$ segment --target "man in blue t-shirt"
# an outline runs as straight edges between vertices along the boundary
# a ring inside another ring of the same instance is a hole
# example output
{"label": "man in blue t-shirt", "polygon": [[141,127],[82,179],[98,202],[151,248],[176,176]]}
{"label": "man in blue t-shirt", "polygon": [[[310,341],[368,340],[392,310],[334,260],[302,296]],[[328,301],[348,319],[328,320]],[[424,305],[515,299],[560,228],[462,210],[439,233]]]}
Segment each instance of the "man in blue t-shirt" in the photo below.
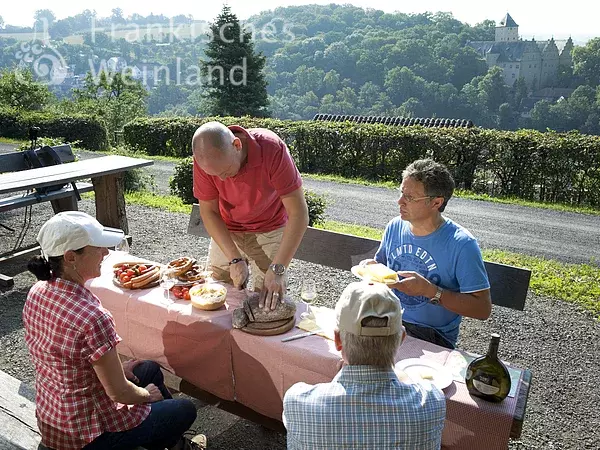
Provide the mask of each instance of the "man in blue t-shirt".
{"label": "man in blue t-shirt", "polygon": [[491,313],[490,286],[481,253],[476,240],[469,231],[441,214],[445,208],[454,191],[454,180],[446,167],[429,159],[413,161],[404,171],[399,201],[400,216],[393,219],[386,227],[382,241],[373,261],[365,262],[379,262],[398,272],[400,281],[390,286],[400,300],[404,309],[403,319],[407,334],[449,348],[454,348],[458,337],[460,323],[463,316],[486,320]]}

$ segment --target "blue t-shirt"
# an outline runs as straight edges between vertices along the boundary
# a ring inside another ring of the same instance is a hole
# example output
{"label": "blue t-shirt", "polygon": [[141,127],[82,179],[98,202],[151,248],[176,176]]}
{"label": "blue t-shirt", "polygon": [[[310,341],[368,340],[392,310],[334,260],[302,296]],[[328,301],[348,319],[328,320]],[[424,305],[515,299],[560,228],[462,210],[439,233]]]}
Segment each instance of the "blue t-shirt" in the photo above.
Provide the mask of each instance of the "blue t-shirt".
{"label": "blue t-shirt", "polygon": [[[480,250],[476,240],[470,232],[450,219],[445,218],[445,223],[434,232],[426,236],[416,236],[411,232],[409,222],[404,221],[399,217],[395,217],[386,227],[382,241],[374,259],[396,271],[415,271],[434,284],[450,291],[465,293],[470,293],[488,289],[489,282]],[[462,316],[437,305],[429,304],[429,298],[422,296],[410,296],[397,290],[393,290],[404,308],[403,320],[410,323],[434,328],[452,343],[456,343]]]}

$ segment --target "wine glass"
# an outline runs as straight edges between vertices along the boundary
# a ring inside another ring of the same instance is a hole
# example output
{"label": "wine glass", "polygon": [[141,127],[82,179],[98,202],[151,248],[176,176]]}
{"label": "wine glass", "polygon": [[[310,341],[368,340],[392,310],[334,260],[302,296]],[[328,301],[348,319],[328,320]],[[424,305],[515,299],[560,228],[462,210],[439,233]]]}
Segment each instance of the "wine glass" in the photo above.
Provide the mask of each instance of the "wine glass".
{"label": "wine glass", "polygon": [[174,287],[176,283],[176,279],[173,272],[167,269],[163,269],[161,276],[161,280],[160,284],[164,291],[166,301],[170,300],[170,290]]}
{"label": "wine glass", "polygon": [[129,244],[126,236],[125,236],[121,239],[120,243],[115,246],[115,251],[119,251],[123,253],[129,253]]}
{"label": "wine glass", "polygon": [[317,296],[317,292],[316,285],[315,281],[310,279],[304,279],[302,283],[301,292],[301,297],[307,304],[312,304],[314,300]]}
{"label": "wine glass", "polygon": [[312,313],[310,310],[310,306],[313,302],[317,295],[317,290],[315,281],[310,279],[304,279],[302,282],[301,293],[301,297],[309,306],[308,311],[301,313],[301,320],[307,319],[312,317]]}

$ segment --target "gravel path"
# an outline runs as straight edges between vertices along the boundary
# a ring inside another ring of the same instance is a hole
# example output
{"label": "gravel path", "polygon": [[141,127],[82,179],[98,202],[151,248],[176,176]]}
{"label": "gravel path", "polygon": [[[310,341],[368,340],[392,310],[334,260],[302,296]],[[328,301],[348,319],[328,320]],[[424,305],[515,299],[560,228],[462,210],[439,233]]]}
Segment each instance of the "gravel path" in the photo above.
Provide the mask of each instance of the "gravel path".
{"label": "gravel path", "polygon": [[[465,320],[461,330],[459,347],[476,352],[485,352],[489,334],[495,331],[502,334],[501,356],[519,366],[531,368],[534,377],[528,405],[522,440],[510,443],[510,449],[600,449],[600,387],[597,381],[597,370],[600,365],[600,325],[589,314],[570,304],[530,294],[524,312],[495,307],[488,321]],[[173,214],[130,204],[127,209],[131,232],[134,237],[132,253],[163,262],[186,252],[200,257],[206,252],[207,240],[186,235],[188,216],[184,214]],[[22,380],[31,381],[34,375],[25,347],[20,315],[27,291],[35,279],[28,273],[18,273],[15,278],[15,288],[0,293],[0,369]],[[198,404],[200,417],[195,427],[209,435],[210,449],[285,449],[285,436],[267,430],[206,405]],[[298,296],[300,279],[305,276],[317,279],[320,304],[333,306],[342,289],[353,277],[348,273],[295,260],[291,270],[290,293]],[[36,207],[31,230],[36,230],[52,214],[49,205],[40,205]],[[17,214],[1,216],[4,223],[17,225],[22,218]],[[94,214],[92,201],[81,201],[81,210]],[[11,237],[0,229],[0,246],[6,246]]]}
{"label": "gravel path", "polygon": [[[484,322],[466,319],[461,329],[459,347],[481,353],[485,352],[490,332],[499,332],[503,337],[500,350],[502,358],[532,370],[533,378],[522,439],[510,443],[510,449],[600,449],[600,386],[596,378],[600,365],[600,324],[584,311],[564,302],[529,294],[525,311],[516,311],[494,306],[491,318]],[[484,247],[502,248],[574,262],[588,262],[593,257],[600,262],[600,217],[453,199],[447,210],[447,215],[468,227],[477,236]],[[188,216],[131,205],[127,209],[131,234],[135,237],[131,253],[164,262],[186,252],[200,257],[206,252],[207,240],[186,235]],[[387,189],[319,182],[307,179],[307,187],[329,195],[332,202],[327,212],[331,219],[381,227],[395,214],[395,192]],[[21,313],[26,294],[34,279],[29,273],[16,273],[14,289],[0,292],[0,369],[22,380],[32,381],[35,376],[24,345]],[[285,437],[198,402],[199,416],[194,428],[209,435],[209,449],[285,449]],[[294,260],[290,275],[290,293],[298,296],[301,277],[310,277],[317,280],[320,304],[333,306],[343,287],[354,278],[348,273]],[[50,204],[34,206],[34,216],[25,243],[32,243],[39,227],[52,213]],[[157,162],[152,168],[160,192],[167,192],[172,163]],[[22,211],[0,214],[0,222],[18,227],[23,219]],[[16,237],[0,227],[0,253],[11,249]],[[93,215],[93,202],[81,201],[79,208]],[[95,156],[82,151],[81,158]]]}

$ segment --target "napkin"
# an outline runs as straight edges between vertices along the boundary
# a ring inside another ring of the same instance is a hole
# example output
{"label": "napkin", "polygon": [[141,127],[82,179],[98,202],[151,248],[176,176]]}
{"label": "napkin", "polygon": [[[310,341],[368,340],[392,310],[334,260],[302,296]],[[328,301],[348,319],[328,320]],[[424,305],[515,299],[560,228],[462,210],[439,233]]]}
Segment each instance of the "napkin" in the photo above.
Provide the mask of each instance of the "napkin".
{"label": "napkin", "polygon": [[317,334],[330,340],[334,341],[335,315],[335,311],[331,308],[315,306],[310,306],[308,315],[299,322],[296,326],[301,329],[307,331],[311,331],[320,330]]}

